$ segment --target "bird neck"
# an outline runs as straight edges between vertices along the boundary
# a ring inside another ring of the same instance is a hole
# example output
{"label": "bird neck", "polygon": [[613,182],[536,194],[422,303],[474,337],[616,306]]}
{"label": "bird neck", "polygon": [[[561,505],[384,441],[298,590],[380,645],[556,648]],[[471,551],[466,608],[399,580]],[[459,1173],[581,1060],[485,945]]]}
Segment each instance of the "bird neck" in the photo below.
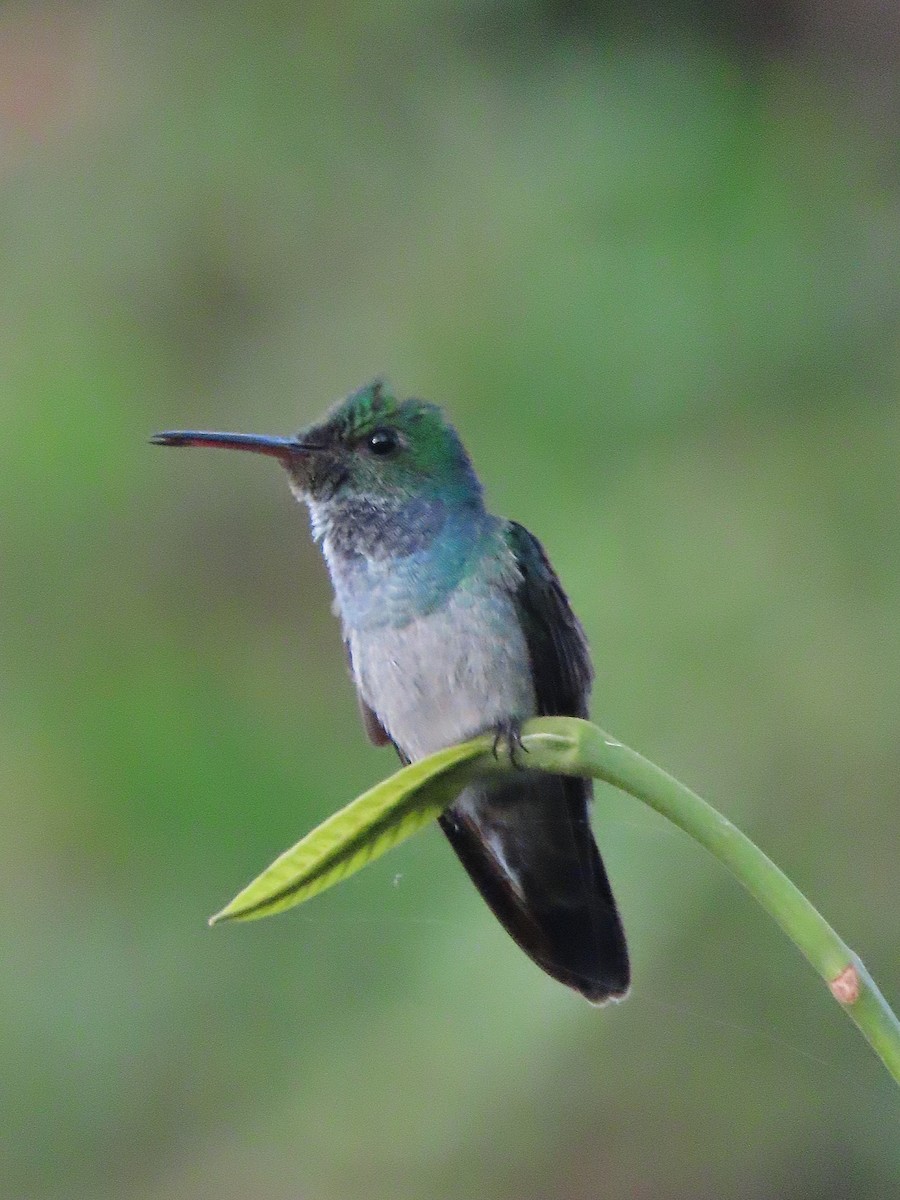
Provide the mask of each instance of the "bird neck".
{"label": "bird neck", "polygon": [[495,519],[488,516],[480,501],[461,503],[434,497],[418,497],[410,499],[352,499],[326,509],[311,505],[314,536],[320,542],[330,572],[338,606],[345,628],[358,629],[387,625],[400,626],[441,606],[474,566]]}

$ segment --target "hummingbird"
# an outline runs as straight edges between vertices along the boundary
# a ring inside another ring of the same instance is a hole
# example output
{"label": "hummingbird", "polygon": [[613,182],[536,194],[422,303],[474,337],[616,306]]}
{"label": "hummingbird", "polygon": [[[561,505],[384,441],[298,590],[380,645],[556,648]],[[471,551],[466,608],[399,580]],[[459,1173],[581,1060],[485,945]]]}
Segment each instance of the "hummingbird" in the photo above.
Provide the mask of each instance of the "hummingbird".
{"label": "hummingbird", "polygon": [[539,967],[595,1004],[625,997],[629,986],[629,960],[623,928],[590,825],[591,780],[529,771],[518,733],[523,720],[544,714],[586,718],[593,673],[585,634],[539,541],[521,525],[487,512],[482,486],[458,434],[437,406],[417,399],[398,399],[383,380],[364,385],[293,437],[194,431],[159,432],[150,440],[159,445],[220,447],[271,456],[285,468],[293,495],[308,506],[313,537],[326,558],[365,732],[376,746],[392,744],[405,764],[484,732],[506,740],[518,769],[469,785],[439,818],[441,828],[478,890],[508,933]]}

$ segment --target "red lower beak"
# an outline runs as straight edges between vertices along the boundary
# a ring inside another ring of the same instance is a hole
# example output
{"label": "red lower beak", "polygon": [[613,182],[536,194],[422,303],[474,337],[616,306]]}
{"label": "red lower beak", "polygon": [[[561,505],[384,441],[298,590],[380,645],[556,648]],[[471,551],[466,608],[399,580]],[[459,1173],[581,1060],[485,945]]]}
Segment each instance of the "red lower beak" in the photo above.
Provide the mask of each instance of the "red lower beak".
{"label": "red lower beak", "polygon": [[308,453],[320,447],[292,439],[249,434],[194,431],[167,431],[152,435],[150,442],[155,445],[184,446],[207,446],[246,451],[274,457],[286,464],[294,455]]}

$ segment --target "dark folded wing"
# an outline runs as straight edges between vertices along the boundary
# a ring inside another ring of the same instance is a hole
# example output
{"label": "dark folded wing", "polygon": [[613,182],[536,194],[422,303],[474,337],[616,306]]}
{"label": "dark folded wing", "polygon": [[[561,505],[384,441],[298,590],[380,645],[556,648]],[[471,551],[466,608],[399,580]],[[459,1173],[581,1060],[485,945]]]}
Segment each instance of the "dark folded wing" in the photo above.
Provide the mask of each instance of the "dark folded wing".
{"label": "dark folded wing", "polygon": [[593,675],[587,642],[581,625],[571,608],[567,597],[538,539],[517,522],[510,522],[507,538],[518,564],[521,578],[515,597],[530,656],[539,715],[552,715],[585,717]]}

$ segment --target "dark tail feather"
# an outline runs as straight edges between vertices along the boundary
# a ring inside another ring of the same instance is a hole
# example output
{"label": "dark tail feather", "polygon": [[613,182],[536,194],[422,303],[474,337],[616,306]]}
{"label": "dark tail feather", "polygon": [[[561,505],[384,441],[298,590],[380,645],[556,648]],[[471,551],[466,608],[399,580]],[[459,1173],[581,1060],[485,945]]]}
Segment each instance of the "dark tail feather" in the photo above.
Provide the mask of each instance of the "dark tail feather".
{"label": "dark tail feather", "polygon": [[489,906],[516,942],[549,975],[578,991],[595,1004],[626,995],[630,977],[626,941],[609,883],[593,837],[589,819],[590,781],[528,772],[499,786],[475,785],[462,793],[456,803],[441,816],[440,823],[453,848]]}

